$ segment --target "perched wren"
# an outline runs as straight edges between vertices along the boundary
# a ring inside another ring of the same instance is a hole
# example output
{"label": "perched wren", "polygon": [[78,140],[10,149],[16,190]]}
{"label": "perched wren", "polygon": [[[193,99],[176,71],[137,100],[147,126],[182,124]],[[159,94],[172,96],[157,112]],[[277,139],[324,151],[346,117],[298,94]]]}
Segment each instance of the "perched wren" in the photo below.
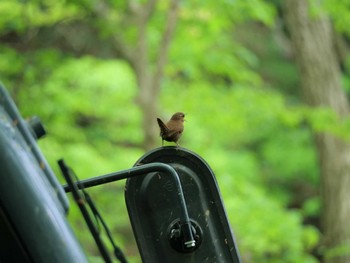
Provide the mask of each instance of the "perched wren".
{"label": "perched wren", "polygon": [[183,125],[185,114],[181,112],[178,112],[174,114],[173,115],[169,121],[165,124],[161,119],[157,118],[157,121],[160,128],[160,135],[162,138],[162,145],[164,144],[164,140],[170,142],[175,142],[177,146],[179,146],[178,141],[180,138],[184,129],[184,123]]}

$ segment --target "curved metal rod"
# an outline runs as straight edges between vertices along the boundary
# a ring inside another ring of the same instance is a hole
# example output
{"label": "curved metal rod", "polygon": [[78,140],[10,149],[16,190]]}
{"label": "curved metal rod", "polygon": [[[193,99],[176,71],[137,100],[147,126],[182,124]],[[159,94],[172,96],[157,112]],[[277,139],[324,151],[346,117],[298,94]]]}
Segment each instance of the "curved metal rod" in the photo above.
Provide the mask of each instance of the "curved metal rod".
{"label": "curved metal rod", "polygon": [[[180,219],[182,223],[184,239],[184,244],[188,249],[195,247],[195,241],[191,229],[191,225],[181,184],[180,179],[175,169],[171,166],[167,164],[156,162],[153,163],[145,164],[128,169],[95,177],[79,181],[75,183],[79,189],[83,189],[116,181],[152,172],[164,172],[172,176],[174,180],[177,192],[180,202],[181,215]],[[71,191],[69,185],[64,185],[63,187],[66,193]]]}

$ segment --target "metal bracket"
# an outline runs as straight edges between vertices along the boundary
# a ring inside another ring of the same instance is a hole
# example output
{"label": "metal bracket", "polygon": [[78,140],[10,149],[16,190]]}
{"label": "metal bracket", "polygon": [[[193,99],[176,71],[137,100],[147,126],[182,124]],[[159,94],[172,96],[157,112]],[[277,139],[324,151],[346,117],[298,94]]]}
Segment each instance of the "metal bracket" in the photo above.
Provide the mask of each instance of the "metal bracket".
{"label": "metal bracket", "polygon": [[[180,228],[182,239],[183,244],[186,250],[193,250],[196,246],[196,242],[193,236],[191,222],[189,218],[185,200],[181,184],[179,177],[177,173],[173,167],[167,164],[155,162],[156,163],[151,163],[137,166],[130,169],[120,171],[91,178],[79,181],[75,184],[78,189],[83,189],[116,181],[145,174],[152,172],[164,172],[173,178],[179,200],[180,208]],[[63,186],[66,193],[72,191],[68,184]]]}

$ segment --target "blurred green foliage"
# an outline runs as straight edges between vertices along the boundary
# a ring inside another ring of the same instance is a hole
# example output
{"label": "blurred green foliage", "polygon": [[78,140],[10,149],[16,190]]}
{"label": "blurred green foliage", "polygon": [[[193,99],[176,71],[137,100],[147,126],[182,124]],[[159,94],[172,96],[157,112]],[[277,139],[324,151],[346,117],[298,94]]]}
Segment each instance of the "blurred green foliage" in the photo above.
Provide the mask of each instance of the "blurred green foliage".
{"label": "blurred green foliage", "polygon": [[[318,194],[319,175],[317,155],[312,135],[313,131],[330,132],[348,140],[350,120],[340,121],[330,109],[309,109],[298,100],[298,76],[293,63],[285,56],[283,44],[275,44],[279,36],[276,3],[261,0],[247,1],[182,1],[177,29],[170,51],[161,93],[160,116],[168,118],[172,113],[180,110],[186,113],[185,132],[181,140],[181,145],[201,155],[209,164],[216,174],[230,222],[236,237],[244,262],[300,262],[309,263],[318,262],[315,253],[320,237],[318,226],[320,206]],[[63,157],[81,179],[131,167],[143,153],[141,145],[143,138],[141,123],[142,114],[135,100],[138,91],[134,73],[127,63],[117,57],[103,57],[90,54],[77,54],[70,50],[35,42],[39,30],[51,30],[58,25],[78,22],[96,31],[96,38],[108,42],[110,36],[122,37],[126,43],[135,44],[137,31],[132,22],[125,24],[127,1],[86,1],[82,0],[66,1],[18,1],[0,1],[0,55],[0,79],[10,91],[24,116],[39,115],[48,130],[48,136],[40,142],[41,148],[61,181],[62,180],[55,161]],[[117,242],[124,250],[131,262],[140,262],[125,206],[123,194],[124,181],[90,190],[90,192],[112,229]],[[78,211],[72,201],[69,219],[92,262],[101,262],[91,237]],[[149,44],[155,51],[158,47],[167,4],[159,3],[149,26]],[[70,32],[59,32],[74,42],[76,32]],[[344,17],[337,22],[344,27],[350,23]],[[11,42],[12,34],[21,39],[21,43]],[[349,79],[345,74],[344,82],[349,84]],[[335,13],[335,6],[330,12]]]}

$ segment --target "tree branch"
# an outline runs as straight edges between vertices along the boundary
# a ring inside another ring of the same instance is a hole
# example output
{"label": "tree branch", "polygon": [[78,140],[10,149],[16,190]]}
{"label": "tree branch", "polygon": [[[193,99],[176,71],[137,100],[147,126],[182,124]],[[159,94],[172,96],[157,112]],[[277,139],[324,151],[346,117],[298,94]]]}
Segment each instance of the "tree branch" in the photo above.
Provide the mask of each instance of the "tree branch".
{"label": "tree branch", "polygon": [[173,0],[170,5],[167,17],[167,20],[163,34],[159,49],[159,52],[157,57],[155,70],[153,78],[153,92],[158,95],[161,85],[161,81],[163,76],[164,68],[167,62],[168,56],[168,52],[173,35],[176,25],[178,14],[179,4],[179,0]]}
{"label": "tree branch", "polygon": [[140,89],[140,94],[139,98],[142,100],[148,100],[146,97],[150,95],[147,88],[150,84],[149,63],[149,53],[147,31],[147,27],[150,19],[155,9],[156,4],[158,0],[150,0],[143,5],[139,5],[136,9],[134,7],[134,13],[136,18],[138,30],[138,35],[136,44],[136,48],[134,64],[134,69],[136,73],[137,77],[138,85]]}
{"label": "tree branch", "polygon": [[136,63],[133,54],[132,50],[117,36],[112,37],[114,38],[115,48],[120,57],[121,58],[125,60],[131,67],[135,69],[136,65],[134,64]]}
{"label": "tree branch", "polygon": [[132,14],[136,17],[142,18],[142,22],[146,25],[148,21],[152,15],[154,11],[157,0],[150,0],[144,4],[139,4],[133,1],[129,1],[128,3],[128,7]]}

